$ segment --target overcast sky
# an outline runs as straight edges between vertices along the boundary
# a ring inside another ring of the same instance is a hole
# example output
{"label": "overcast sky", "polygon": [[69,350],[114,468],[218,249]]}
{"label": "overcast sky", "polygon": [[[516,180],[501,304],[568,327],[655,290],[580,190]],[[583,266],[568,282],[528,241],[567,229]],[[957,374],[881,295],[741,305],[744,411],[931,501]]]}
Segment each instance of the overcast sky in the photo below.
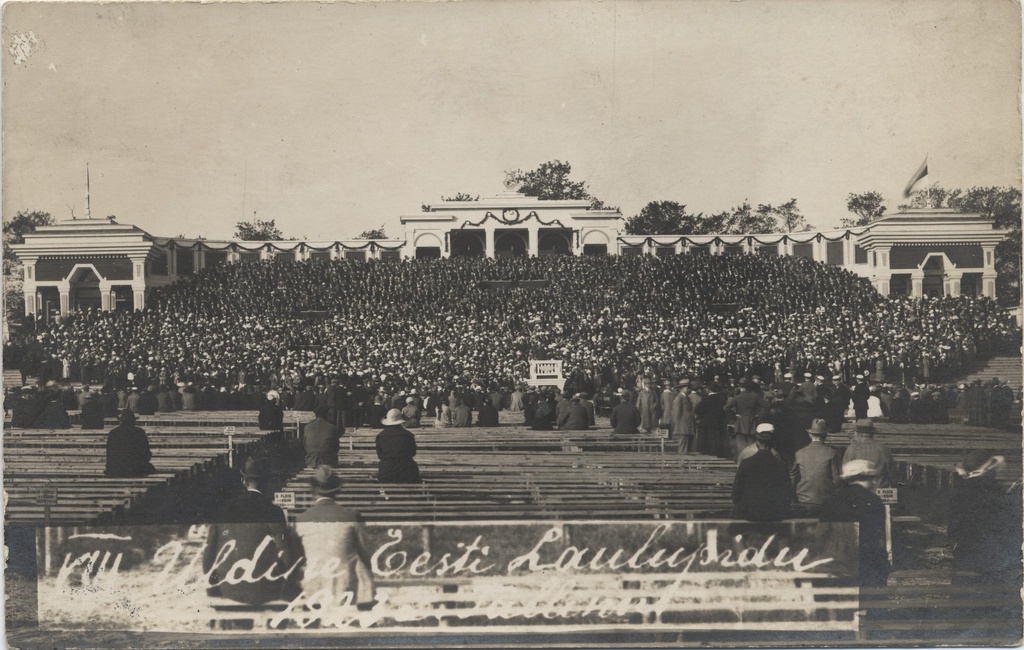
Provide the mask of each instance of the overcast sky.
{"label": "overcast sky", "polygon": [[742,202],[779,203],[795,197],[812,226],[837,227],[849,192],[880,190],[894,211],[906,182],[928,153],[932,180],[950,187],[1020,184],[1020,9],[1009,0],[912,1],[541,1],[326,4],[5,4],[3,23],[3,217],[25,210],[44,210],[61,219],[85,214],[85,164],[90,162],[93,217],[113,215],[157,235],[229,237],[239,219],[274,219],[287,236],[342,239],[383,223],[391,236],[401,234],[398,216],[459,191],[488,195],[500,191],[505,169],[528,169],[553,158],[572,162],[574,178],[588,181],[592,193],[630,216],[651,200],[677,200],[697,211],[721,211]]}

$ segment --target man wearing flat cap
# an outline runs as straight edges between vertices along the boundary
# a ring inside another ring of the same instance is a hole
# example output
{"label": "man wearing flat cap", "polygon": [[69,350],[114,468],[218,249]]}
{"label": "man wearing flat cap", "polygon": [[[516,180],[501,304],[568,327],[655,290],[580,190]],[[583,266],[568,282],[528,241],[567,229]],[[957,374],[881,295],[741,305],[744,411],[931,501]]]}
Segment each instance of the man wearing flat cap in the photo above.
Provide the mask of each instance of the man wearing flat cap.
{"label": "man wearing flat cap", "polygon": [[323,607],[329,608],[344,605],[371,605],[374,601],[374,581],[368,553],[363,538],[364,528],[361,515],[356,511],[338,504],[334,499],[342,490],[342,482],[329,466],[319,466],[309,480],[314,502],[310,508],[295,517],[295,528],[302,541],[306,563],[301,587],[307,598]]}
{"label": "man wearing flat cap", "polygon": [[[211,521],[203,557],[203,569],[209,576],[207,594],[253,605],[281,599],[290,600],[299,594],[299,571],[294,572],[288,579],[271,580],[263,577],[269,572],[278,575],[286,573],[301,556],[297,539],[287,526],[284,512],[272,502],[269,487],[272,471],[268,459],[249,457],[240,473],[244,492],[226,500],[210,517]],[[257,578],[239,580],[231,568],[240,560],[253,560],[251,575]]]}

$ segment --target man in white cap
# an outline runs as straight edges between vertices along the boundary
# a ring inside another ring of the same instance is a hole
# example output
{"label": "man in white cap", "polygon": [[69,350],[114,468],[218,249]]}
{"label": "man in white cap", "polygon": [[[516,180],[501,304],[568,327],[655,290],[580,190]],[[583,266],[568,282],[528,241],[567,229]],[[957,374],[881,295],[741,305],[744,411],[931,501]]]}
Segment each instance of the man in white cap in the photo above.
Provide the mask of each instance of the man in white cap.
{"label": "man in white cap", "polygon": [[754,454],[740,463],[732,486],[733,516],[748,521],[780,521],[789,515],[792,498],[792,489],[785,463],[772,454],[773,436],[771,432],[764,431],[756,433],[755,444],[757,449]]}
{"label": "man in white cap", "polygon": [[855,522],[859,524],[859,579],[861,587],[882,587],[886,585],[889,572],[888,554],[885,545],[885,507],[874,491],[879,485],[879,471],[871,461],[859,459],[842,464],[841,477],[846,483],[834,491],[826,500],[821,508],[820,522]]}
{"label": "man in white cap", "polygon": [[817,515],[821,506],[840,483],[840,459],[837,451],[824,444],[828,431],[824,419],[815,419],[807,431],[811,440],[810,444],[796,451],[794,463],[790,469],[790,474],[796,493],[797,500],[810,515]]}
{"label": "man in white cap", "polygon": [[870,388],[866,377],[859,373],[856,377],[856,384],[852,392],[852,399],[856,418],[860,420],[868,417],[868,401],[870,397]]}

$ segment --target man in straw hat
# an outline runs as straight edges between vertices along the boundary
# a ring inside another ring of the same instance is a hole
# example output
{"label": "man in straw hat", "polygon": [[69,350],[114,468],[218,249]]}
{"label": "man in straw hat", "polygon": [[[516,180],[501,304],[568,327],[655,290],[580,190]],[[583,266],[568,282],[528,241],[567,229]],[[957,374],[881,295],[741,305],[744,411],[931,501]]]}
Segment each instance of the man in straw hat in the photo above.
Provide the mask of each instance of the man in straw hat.
{"label": "man in straw hat", "polygon": [[874,492],[879,485],[880,471],[870,460],[856,459],[842,464],[841,477],[846,483],[834,491],[825,501],[821,508],[820,522],[855,522],[859,524],[859,582],[862,587],[882,587],[886,585],[889,572],[888,554],[885,545],[885,508],[880,498]]}
{"label": "man in straw hat", "polygon": [[360,514],[335,502],[334,498],[342,489],[341,481],[328,465],[319,466],[309,480],[310,488],[315,500],[310,508],[296,516],[296,530],[302,541],[306,560],[302,584],[302,588],[310,602],[317,602],[322,607],[353,605],[367,608],[374,603],[374,584],[369,555],[363,541],[363,524]]}
{"label": "man in straw hat", "polygon": [[[240,473],[245,491],[225,501],[212,515],[203,560],[203,571],[209,575],[207,594],[249,604],[262,604],[273,600],[294,598],[299,592],[297,580],[299,572],[293,572],[291,579],[270,580],[265,577],[270,571],[276,576],[286,573],[301,556],[297,539],[287,526],[284,511],[272,502],[269,487],[272,471],[268,459],[249,457]],[[244,566],[254,579],[236,579],[240,571],[236,566]]]}
{"label": "man in straw hat", "polygon": [[403,426],[405,419],[400,410],[392,408],[381,421],[383,428],[376,438],[376,449],[379,460],[378,469],[378,481],[385,483],[419,483],[421,480],[418,466],[414,459],[416,452],[416,444],[414,435]]}
{"label": "man in straw hat", "polygon": [[891,487],[896,474],[897,467],[894,459],[888,448],[874,439],[875,429],[873,421],[869,418],[861,418],[856,421],[854,435],[851,443],[847,448],[842,459],[844,464],[859,459],[870,461],[879,472],[880,487]]}
{"label": "man in straw hat", "polygon": [[795,488],[797,500],[810,514],[816,515],[822,505],[840,483],[840,461],[838,452],[824,443],[828,433],[825,419],[815,419],[807,432],[811,439],[810,444],[796,451],[794,463],[790,469],[790,475]]}

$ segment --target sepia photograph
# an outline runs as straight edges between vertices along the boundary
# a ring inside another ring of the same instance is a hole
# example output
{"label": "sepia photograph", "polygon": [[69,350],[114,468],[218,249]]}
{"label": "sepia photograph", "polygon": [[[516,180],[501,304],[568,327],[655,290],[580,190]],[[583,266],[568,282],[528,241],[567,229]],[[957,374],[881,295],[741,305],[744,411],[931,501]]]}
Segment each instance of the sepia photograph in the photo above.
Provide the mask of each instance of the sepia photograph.
{"label": "sepia photograph", "polygon": [[503,0],[303,2],[11,2],[2,3],[0,191],[3,229],[2,430],[4,639],[9,648],[666,647],[1010,647],[1022,645],[1022,478],[1021,5],[1003,0]]}

